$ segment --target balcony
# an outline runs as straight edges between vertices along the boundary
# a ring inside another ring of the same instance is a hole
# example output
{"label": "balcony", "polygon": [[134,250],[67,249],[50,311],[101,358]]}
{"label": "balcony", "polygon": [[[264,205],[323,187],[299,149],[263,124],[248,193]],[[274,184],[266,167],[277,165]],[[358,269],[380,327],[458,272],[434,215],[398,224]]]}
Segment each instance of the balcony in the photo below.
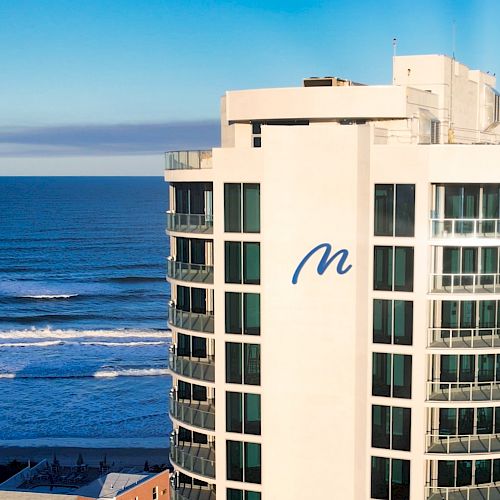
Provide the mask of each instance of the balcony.
{"label": "balcony", "polygon": [[449,273],[441,274],[432,273],[430,276],[430,289],[431,293],[500,293],[500,274],[453,274]]}
{"label": "balcony", "polygon": [[172,486],[170,488],[170,500],[216,500],[216,495],[215,491],[204,488],[198,487],[191,487],[187,486],[176,488]]}
{"label": "balcony", "polygon": [[170,454],[170,458],[172,463],[183,469],[204,477],[214,479],[215,477],[215,449],[209,446],[203,445],[188,444],[184,445],[177,444],[171,439]]}
{"label": "balcony", "polygon": [[500,347],[500,328],[443,328],[435,327],[428,329],[428,347],[433,348],[485,348]]}
{"label": "balcony", "polygon": [[500,382],[491,381],[461,382],[431,382],[427,382],[428,400],[433,401],[500,401]]}
{"label": "balcony", "polygon": [[208,356],[206,361],[202,360],[194,360],[187,358],[178,356],[173,352],[171,352],[169,358],[169,367],[171,371],[179,375],[207,382],[215,382],[215,369],[214,356]]}
{"label": "balcony", "polygon": [[500,434],[484,434],[462,435],[442,435],[430,433],[426,435],[426,449],[428,453],[449,454],[460,454],[483,453],[500,452]]}
{"label": "balcony", "polygon": [[496,500],[500,498],[500,486],[497,482],[493,484],[485,485],[476,485],[456,487],[438,487],[426,486],[426,500]]}
{"label": "balcony", "polygon": [[215,409],[212,401],[210,400],[206,402],[183,402],[176,400],[174,394],[170,394],[170,413],[173,418],[189,425],[203,429],[214,431],[215,429]]}
{"label": "balcony", "polygon": [[176,232],[192,233],[209,234],[213,234],[213,216],[204,214],[189,214],[175,213],[167,210],[167,231]]}
{"label": "balcony", "polygon": [[212,169],[212,150],[186,150],[184,151],[170,151],[165,153],[165,169],[168,170]]}
{"label": "balcony", "polygon": [[213,284],[213,266],[211,265],[186,263],[174,260],[172,257],[167,257],[167,274],[168,278],[181,281],[194,282],[198,283]]}
{"label": "balcony", "polygon": [[176,308],[174,303],[170,301],[169,308],[169,323],[175,327],[187,330],[206,333],[214,333],[214,318],[213,314],[209,314],[197,313],[189,311],[184,311]]}
{"label": "balcony", "polygon": [[440,218],[433,218],[430,220],[431,228],[431,237],[436,238],[500,238],[500,219],[462,219]]}

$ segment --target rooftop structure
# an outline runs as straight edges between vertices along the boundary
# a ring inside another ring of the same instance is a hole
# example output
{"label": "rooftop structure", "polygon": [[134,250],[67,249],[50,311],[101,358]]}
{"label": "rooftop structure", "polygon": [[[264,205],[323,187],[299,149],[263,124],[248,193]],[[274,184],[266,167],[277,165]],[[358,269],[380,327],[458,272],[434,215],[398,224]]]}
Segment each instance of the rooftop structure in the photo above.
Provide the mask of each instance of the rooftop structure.
{"label": "rooftop structure", "polygon": [[56,457],[52,462],[44,460],[34,466],[29,466],[0,485],[0,499],[11,500],[149,500],[167,500],[169,496],[169,474],[168,470],[158,473],[151,473],[140,471],[135,468],[122,468],[116,472],[109,472],[110,468],[104,461],[99,468],[88,466],[82,463],[75,466],[65,466],[60,464]]}
{"label": "rooftop structure", "polygon": [[210,152],[167,152],[165,176],[170,185],[170,205],[166,223],[171,245],[168,272],[172,293],[169,321],[174,337],[169,366],[173,374],[170,413],[174,426],[170,453],[174,468],[173,499],[273,500],[332,499],[440,500],[500,498],[500,101],[493,75],[470,69],[451,58],[440,55],[394,57],[391,85],[365,86],[333,77],[306,79],[303,87],[226,92],[221,105],[221,145]]}

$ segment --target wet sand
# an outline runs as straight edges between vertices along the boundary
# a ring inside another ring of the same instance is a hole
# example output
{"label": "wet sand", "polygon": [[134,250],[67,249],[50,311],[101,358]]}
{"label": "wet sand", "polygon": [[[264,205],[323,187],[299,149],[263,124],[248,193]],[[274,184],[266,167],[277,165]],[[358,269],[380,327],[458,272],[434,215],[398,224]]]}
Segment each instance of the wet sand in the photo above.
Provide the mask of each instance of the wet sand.
{"label": "wet sand", "polygon": [[61,465],[74,465],[78,459],[78,455],[81,453],[85,463],[90,466],[99,466],[99,462],[103,460],[105,453],[107,458],[107,463],[111,465],[114,461],[115,466],[144,466],[146,459],[150,465],[155,465],[168,464],[168,448],[94,448],[72,447],[0,447],[0,464],[5,464],[15,459],[19,461],[26,461],[31,460],[39,462],[44,459],[51,461],[55,453]]}

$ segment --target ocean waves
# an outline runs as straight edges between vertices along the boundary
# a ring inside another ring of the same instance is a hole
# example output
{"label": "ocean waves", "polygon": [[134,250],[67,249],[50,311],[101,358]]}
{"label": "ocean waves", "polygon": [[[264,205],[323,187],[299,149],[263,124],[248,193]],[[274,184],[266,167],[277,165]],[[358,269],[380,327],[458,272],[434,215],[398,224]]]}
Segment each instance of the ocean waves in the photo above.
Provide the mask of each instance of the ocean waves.
{"label": "ocean waves", "polygon": [[26,373],[20,372],[0,373],[0,379],[72,379],[95,378],[137,377],[147,377],[168,376],[170,371],[166,368],[143,368],[113,369],[104,369],[93,372],[80,372],[64,374],[38,373]]}
{"label": "ocean waves", "polygon": [[122,338],[125,343],[131,344],[133,339],[162,339],[165,341],[169,340],[171,336],[169,330],[147,329],[91,329],[87,330],[69,329],[55,329],[50,327],[42,328],[33,328],[23,329],[0,330],[0,346],[2,339],[9,340],[13,340],[34,339],[39,340],[43,339],[52,340],[99,338],[101,343],[108,338]]}

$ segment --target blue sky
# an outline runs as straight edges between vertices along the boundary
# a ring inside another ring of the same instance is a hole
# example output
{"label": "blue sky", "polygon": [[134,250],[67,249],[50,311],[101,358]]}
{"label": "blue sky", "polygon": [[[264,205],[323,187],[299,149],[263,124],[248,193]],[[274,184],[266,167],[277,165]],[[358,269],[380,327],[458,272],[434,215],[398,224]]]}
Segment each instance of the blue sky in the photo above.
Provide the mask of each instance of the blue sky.
{"label": "blue sky", "polygon": [[[0,4],[0,174],[51,173],[50,158],[68,157],[67,171],[73,173],[120,173],[119,163],[113,163],[113,157],[136,156],[138,173],[161,175],[161,151],[176,148],[208,147],[218,141],[217,120],[220,96],[228,89],[299,85],[304,76],[337,75],[368,83],[390,83],[392,37],[398,37],[398,54],[437,53],[452,54],[452,23],[456,24],[456,57],[469,66],[500,74],[500,32],[496,25],[500,12],[500,2],[492,0],[350,1],[268,1],[68,0],[3,0]],[[45,159],[35,166],[37,158]]]}

